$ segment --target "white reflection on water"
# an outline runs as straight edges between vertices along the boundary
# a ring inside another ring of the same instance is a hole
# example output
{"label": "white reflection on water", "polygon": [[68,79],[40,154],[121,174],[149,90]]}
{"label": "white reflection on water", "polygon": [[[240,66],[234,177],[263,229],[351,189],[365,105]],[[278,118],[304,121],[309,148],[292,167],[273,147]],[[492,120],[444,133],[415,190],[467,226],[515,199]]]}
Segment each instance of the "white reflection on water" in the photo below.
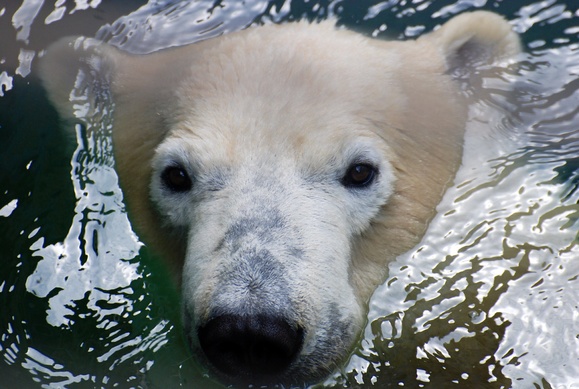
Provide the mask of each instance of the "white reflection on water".
{"label": "white reflection on water", "polygon": [[0,97],[4,96],[4,92],[10,91],[12,89],[13,85],[13,79],[11,76],[10,77],[6,71],[2,71],[0,74]]}
{"label": "white reflection on water", "polygon": [[[23,0],[21,5],[12,17],[12,25],[18,32],[17,39],[22,41],[27,42],[29,38],[31,28],[41,9],[45,4],[45,0]],[[45,24],[50,24],[59,20],[64,16],[67,10],[67,6],[64,1],[61,0],[54,3],[54,10],[48,15],[44,21]],[[100,4],[102,0],[74,0],[74,8],[69,9],[69,13],[71,14],[77,11],[85,10],[91,8],[97,8]]]}
{"label": "white reflection on water", "polygon": [[[81,127],[77,125],[77,136],[78,146],[72,161],[72,180],[77,201],[74,218],[68,234],[63,242],[44,246],[44,240],[41,236],[30,247],[34,257],[40,257],[36,269],[28,278],[26,285],[28,291],[39,297],[49,297],[50,308],[47,314],[47,322],[56,327],[69,326],[74,302],[83,299],[88,293],[89,299],[89,307],[102,316],[106,313],[95,304],[100,300],[121,299],[115,303],[115,312],[110,311],[105,314],[119,314],[132,304],[132,299],[125,296],[131,294],[130,284],[140,276],[137,272],[138,264],[128,261],[137,255],[141,245],[131,228],[124,208],[116,174],[110,162],[106,163],[106,155],[112,159],[111,146],[106,144],[108,130],[103,133],[95,132],[86,137]],[[123,294],[109,294],[111,290],[122,290]],[[100,153],[105,158],[93,158]]]}
{"label": "white reflection on water", "polygon": [[[122,47],[129,52],[144,54],[168,47],[180,46],[245,28],[253,22],[257,15],[262,15],[267,9],[270,2],[265,0],[244,1],[232,0],[219,1],[207,0],[176,2],[172,0],[166,0],[148,3],[130,14],[120,18],[114,24],[103,26],[99,31],[96,37]],[[287,7],[281,7],[279,12],[272,12],[271,17],[275,20],[281,17],[287,11]],[[288,6],[291,1],[285,1]]]}
{"label": "white reflection on water", "polygon": [[76,375],[64,369],[64,367],[45,355],[30,346],[26,351],[26,356],[21,365],[28,370],[34,378],[34,381],[41,383],[43,377],[50,377],[52,380],[58,382],[54,385],[43,385],[43,387],[52,388],[63,387],[89,380],[91,375],[85,374]]}
{"label": "white reflection on water", "polygon": [[14,199],[5,205],[1,208],[0,209],[0,217],[9,217],[12,213],[17,207],[18,203],[18,199]]}
{"label": "white reflection on water", "polygon": [[43,5],[44,0],[24,0],[21,5],[19,9],[15,12],[12,18],[12,24],[16,31],[17,31],[17,35],[16,39],[22,41],[27,42],[30,34],[30,30],[35,18]]}

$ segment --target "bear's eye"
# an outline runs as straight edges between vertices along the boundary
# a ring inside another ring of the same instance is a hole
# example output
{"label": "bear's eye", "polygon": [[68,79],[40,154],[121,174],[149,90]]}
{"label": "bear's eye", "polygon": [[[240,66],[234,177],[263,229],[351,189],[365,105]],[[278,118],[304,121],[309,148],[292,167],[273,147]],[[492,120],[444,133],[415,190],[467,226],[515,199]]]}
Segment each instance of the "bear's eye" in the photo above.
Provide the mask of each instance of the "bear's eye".
{"label": "bear's eye", "polygon": [[377,169],[373,166],[369,164],[365,163],[357,163],[350,166],[342,179],[342,183],[345,187],[356,188],[361,188],[369,186],[373,182],[375,178],[377,173]]}
{"label": "bear's eye", "polygon": [[174,192],[185,192],[190,190],[192,186],[192,182],[189,176],[183,167],[176,165],[165,167],[165,169],[161,175],[162,181],[168,189]]}

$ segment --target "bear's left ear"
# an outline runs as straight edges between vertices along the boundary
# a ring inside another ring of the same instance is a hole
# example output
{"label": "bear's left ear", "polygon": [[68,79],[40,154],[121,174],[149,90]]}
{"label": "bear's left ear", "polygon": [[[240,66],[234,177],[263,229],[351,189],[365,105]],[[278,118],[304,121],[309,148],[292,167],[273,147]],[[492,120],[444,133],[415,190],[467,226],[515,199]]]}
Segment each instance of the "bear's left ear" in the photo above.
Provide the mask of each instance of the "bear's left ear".
{"label": "bear's left ear", "polygon": [[113,77],[117,63],[125,56],[120,51],[95,39],[82,37],[66,37],[51,45],[40,59],[39,68],[39,76],[52,101],[55,105],[62,119],[66,120],[87,114],[98,105],[100,100],[107,97],[110,92]]}
{"label": "bear's left ear", "polygon": [[500,16],[491,12],[483,11],[476,11],[458,15],[450,20],[437,30],[418,39],[421,40],[429,40],[431,45],[439,49],[446,63],[448,73],[455,76],[459,76],[470,73],[473,69],[487,65],[499,65],[515,58],[522,51],[518,35],[512,31],[510,24]]}

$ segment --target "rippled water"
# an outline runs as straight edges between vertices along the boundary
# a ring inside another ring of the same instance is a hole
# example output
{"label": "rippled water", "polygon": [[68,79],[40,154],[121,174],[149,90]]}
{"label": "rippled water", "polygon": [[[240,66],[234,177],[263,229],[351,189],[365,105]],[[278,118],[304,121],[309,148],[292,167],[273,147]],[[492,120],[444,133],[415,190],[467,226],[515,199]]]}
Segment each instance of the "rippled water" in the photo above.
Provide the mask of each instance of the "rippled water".
{"label": "rippled water", "polygon": [[367,326],[359,348],[341,371],[324,383],[324,387],[406,387],[579,388],[579,132],[577,128],[579,109],[579,12],[575,1],[360,1],[150,1],[55,1],[28,0],[0,6],[0,267],[0,388],[27,387],[128,387],[159,388],[220,386],[205,378],[188,353],[181,336],[178,294],[166,270],[140,243],[127,218],[113,165],[110,137],[111,126],[105,113],[86,125],[103,129],[90,136],[78,128],[75,141],[59,131],[56,115],[34,77],[34,65],[43,48],[61,36],[73,34],[96,36],[137,54],[193,42],[246,27],[251,24],[336,17],[340,23],[372,36],[405,39],[426,32],[458,12],[482,8],[504,14],[522,36],[526,51],[518,66],[506,70],[502,77],[517,85],[516,95],[508,98],[493,79],[484,80],[490,97],[486,104],[499,104],[509,109],[507,120],[488,118],[474,105],[467,135],[463,164],[420,245],[389,265],[389,277],[372,298]]}

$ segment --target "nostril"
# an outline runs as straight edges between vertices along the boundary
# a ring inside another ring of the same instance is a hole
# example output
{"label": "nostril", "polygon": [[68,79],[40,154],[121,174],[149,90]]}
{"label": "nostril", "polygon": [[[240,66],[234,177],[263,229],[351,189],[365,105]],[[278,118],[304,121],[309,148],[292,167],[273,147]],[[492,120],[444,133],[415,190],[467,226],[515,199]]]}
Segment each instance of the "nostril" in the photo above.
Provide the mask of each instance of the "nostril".
{"label": "nostril", "polygon": [[303,329],[295,328],[282,319],[263,315],[255,316],[223,315],[212,319],[205,325],[197,329],[201,348],[212,365],[221,372],[232,377],[258,379],[278,375],[284,372],[295,359],[301,348],[303,340]]}

